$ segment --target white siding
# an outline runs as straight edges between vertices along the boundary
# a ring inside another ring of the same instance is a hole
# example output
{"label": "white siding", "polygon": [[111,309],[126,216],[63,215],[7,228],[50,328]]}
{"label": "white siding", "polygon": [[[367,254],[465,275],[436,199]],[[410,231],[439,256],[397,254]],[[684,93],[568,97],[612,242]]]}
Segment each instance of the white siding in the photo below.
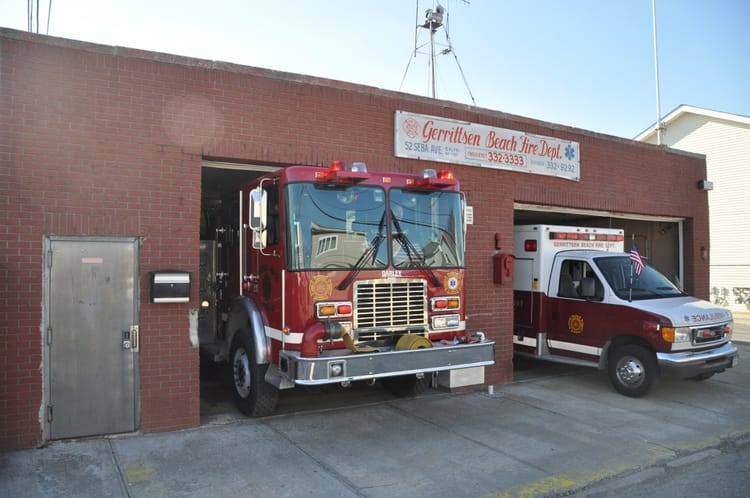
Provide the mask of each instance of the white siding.
{"label": "white siding", "polygon": [[713,182],[715,188],[708,193],[710,214],[710,257],[711,265],[710,286],[713,294],[726,297],[728,305],[735,309],[750,309],[750,303],[737,303],[743,300],[732,292],[737,287],[750,289],[750,159],[750,125],[747,118],[735,120],[721,118],[711,114],[706,115],[687,112],[675,117],[667,126],[665,142],[674,148],[706,155],[707,169],[707,179]]}

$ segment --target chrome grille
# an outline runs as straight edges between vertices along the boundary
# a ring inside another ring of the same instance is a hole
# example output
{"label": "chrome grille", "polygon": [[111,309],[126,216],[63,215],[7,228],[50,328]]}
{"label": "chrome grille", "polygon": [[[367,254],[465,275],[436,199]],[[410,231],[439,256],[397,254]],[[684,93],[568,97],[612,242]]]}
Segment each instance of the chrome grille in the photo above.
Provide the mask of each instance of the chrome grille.
{"label": "chrome grille", "polygon": [[724,338],[724,325],[696,328],[691,329],[694,345],[702,344],[719,341]]}
{"label": "chrome grille", "polygon": [[424,280],[415,279],[411,280],[396,280],[383,279],[356,282],[354,292],[354,327],[357,331],[359,340],[370,338],[377,338],[379,332],[395,332],[427,327],[427,311],[426,284]]}

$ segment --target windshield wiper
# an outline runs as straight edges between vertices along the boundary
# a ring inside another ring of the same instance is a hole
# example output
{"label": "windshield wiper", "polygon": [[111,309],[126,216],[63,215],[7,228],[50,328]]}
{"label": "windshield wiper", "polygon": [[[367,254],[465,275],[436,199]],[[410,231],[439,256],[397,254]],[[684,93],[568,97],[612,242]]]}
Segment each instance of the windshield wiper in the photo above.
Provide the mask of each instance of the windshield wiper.
{"label": "windshield wiper", "polygon": [[433,286],[439,287],[443,286],[440,281],[428,265],[423,257],[401,229],[400,224],[396,216],[391,211],[391,215],[396,231],[394,237],[399,243],[405,251],[409,261],[416,268],[424,270],[429,276],[432,282]]}
{"label": "windshield wiper", "polygon": [[342,283],[338,286],[338,290],[345,290],[350,285],[353,280],[364,267],[371,255],[372,256],[372,260],[370,264],[374,264],[379,248],[385,238],[383,234],[385,226],[385,211],[380,219],[378,234],[373,239],[369,246],[352,267],[352,271]]}

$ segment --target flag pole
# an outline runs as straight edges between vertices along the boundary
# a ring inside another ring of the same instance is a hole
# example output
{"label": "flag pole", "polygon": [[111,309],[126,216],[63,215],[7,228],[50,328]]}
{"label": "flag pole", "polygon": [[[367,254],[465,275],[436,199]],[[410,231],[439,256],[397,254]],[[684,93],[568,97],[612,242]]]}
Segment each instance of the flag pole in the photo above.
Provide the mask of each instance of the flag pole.
{"label": "flag pole", "polygon": [[664,128],[661,119],[660,101],[659,78],[658,58],[657,37],[656,12],[656,0],[652,0],[652,11],[653,33],[654,56],[655,70],[656,101],[656,110],[657,118],[656,122],[657,144],[662,146],[663,142],[663,136]]}
{"label": "flag pole", "polygon": [[[632,302],[633,277],[633,269],[634,263],[631,259],[630,272],[630,279],[629,298],[629,302]],[[632,245],[634,242],[634,234],[631,234],[631,252],[633,247]]]}

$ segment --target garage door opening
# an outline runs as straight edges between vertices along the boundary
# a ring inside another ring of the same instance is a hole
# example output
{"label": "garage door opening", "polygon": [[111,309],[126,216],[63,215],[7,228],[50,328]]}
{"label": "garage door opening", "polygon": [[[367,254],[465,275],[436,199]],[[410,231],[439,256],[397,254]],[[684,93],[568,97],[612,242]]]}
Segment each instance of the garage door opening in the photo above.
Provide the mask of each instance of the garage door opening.
{"label": "garage door opening", "polygon": [[623,213],[573,209],[556,206],[547,206],[516,203],[514,211],[514,225],[528,225],[541,224],[623,229],[625,234],[625,250],[629,251],[634,241],[645,262],[666,276],[681,289],[684,280],[683,243],[683,219],[678,218],[638,215]]}
{"label": "garage door opening", "polygon": [[[219,244],[239,244],[239,192],[241,187],[267,172],[277,170],[278,166],[204,162],[202,173],[200,237],[199,301],[202,305],[199,310],[198,324],[200,348],[200,416],[202,425],[225,423],[246,418],[236,406],[233,397],[231,371],[227,361],[216,361],[218,352],[224,350],[218,342],[223,340],[224,331],[220,330],[217,307],[226,277],[221,274],[240,271],[234,261],[219,261],[222,251],[216,249]],[[370,404],[393,399],[393,395],[382,388],[379,383],[352,382],[350,387],[346,388],[333,384],[320,387],[298,387],[280,391],[276,414]]]}

